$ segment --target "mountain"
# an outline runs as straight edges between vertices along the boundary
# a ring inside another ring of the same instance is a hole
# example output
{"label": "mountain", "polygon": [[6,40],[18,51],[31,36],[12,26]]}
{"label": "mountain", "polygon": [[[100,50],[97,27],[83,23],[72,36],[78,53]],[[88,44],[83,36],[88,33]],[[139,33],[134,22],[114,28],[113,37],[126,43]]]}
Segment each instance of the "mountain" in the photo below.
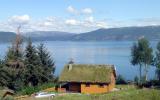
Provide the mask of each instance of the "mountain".
{"label": "mountain", "polygon": [[35,31],[33,32],[29,32],[25,33],[24,37],[25,36],[26,37],[30,37],[32,40],[37,41],[61,41],[70,40],[71,37],[75,35],[76,34],[64,32],[52,31]]}
{"label": "mountain", "polygon": [[11,42],[12,42],[13,38],[14,40],[16,35],[14,32],[5,32],[1,31],[0,34],[0,43]]}
{"label": "mountain", "polygon": [[[110,40],[114,41],[131,40],[136,40],[142,37],[145,37],[150,40],[160,40],[160,26],[146,26],[142,27],[127,27],[117,28],[103,29],[99,29],[94,31],[83,33],[78,34],[72,33],[63,32],[53,31],[40,31],[28,32],[24,34],[23,33],[23,38],[29,37],[34,41],[106,41]],[[12,41],[15,37],[16,34],[12,32],[0,32],[0,42],[8,42]]]}
{"label": "mountain", "polygon": [[115,40],[137,40],[138,38],[145,37],[150,40],[159,40],[160,38],[160,26],[147,26],[143,27],[128,27],[116,28],[104,29],[100,29],[93,31],[85,33],[83,33],[76,35],[71,38],[72,41],[98,41]]}

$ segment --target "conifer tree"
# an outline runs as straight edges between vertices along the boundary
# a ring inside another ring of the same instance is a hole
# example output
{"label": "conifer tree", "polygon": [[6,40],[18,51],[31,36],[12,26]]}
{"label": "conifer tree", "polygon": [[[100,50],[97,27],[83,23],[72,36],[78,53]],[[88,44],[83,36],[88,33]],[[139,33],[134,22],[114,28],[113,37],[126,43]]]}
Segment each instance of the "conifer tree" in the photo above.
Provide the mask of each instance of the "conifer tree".
{"label": "conifer tree", "polygon": [[5,73],[8,78],[7,82],[8,81],[7,87],[11,88],[12,89],[16,90],[22,88],[19,86],[23,86],[23,74],[24,68],[23,53],[22,45],[23,43],[23,39],[22,39],[20,34],[19,33],[19,28],[18,30],[18,34],[17,32],[16,38],[13,42],[11,47],[8,48],[8,51],[6,55],[4,63],[5,63],[4,66],[6,66],[2,69],[4,69],[9,73]]}
{"label": "conifer tree", "polygon": [[4,60],[3,62],[0,58],[0,86],[7,86],[8,82],[7,79],[8,81],[8,75],[6,74],[8,74],[7,70],[3,69],[5,68],[4,65],[5,67],[4,62]]}
{"label": "conifer tree", "polygon": [[43,68],[42,75],[43,75],[42,78],[42,82],[47,82],[51,80],[52,78],[53,80],[53,76],[55,69],[55,64],[51,56],[51,55],[42,42],[37,48],[38,50],[38,55],[40,59],[42,70]]}
{"label": "conifer tree", "polygon": [[37,51],[35,47],[35,46],[32,45],[32,43],[31,39],[29,39],[25,50],[25,68],[26,66],[25,70],[26,68],[25,75],[25,84],[30,86],[34,86],[38,85],[38,84],[41,80],[41,71],[42,73],[41,63],[37,53]]}

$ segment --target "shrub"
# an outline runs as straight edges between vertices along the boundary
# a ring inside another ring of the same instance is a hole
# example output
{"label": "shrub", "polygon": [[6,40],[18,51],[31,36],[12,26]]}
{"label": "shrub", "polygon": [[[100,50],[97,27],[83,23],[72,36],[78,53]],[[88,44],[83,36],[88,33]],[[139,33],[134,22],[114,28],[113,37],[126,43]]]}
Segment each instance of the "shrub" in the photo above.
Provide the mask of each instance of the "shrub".
{"label": "shrub", "polygon": [[116,84],[127,84],[126,80],[120,75],[119,74],[116,80]]}
{"label": "shrub", "polygon": [[138,76],[135,76],[134,80],[135,84],[138,84],[139,80]]}
{"label": "shrub", "polygon": [[55,87],[55,84],[51,83],[46,83],[41,85],[35,86],[25,87],[19,91],[18,90],[18,94],[25,95],[30,95],[37,92],[41,91],[48,88]]}
{"label": "shrub", "polygon": [[36,92],[40,91],[40,89],[36,87],[30,86],[32,87],[27,87],[23,88],[20,92],[21,95],[30,95]]}
{"label": "shrub", "polygon": [[160,86],[160,81],[156,80],[151,80],[143,84],[144,88],[145,87],[158,86]]}

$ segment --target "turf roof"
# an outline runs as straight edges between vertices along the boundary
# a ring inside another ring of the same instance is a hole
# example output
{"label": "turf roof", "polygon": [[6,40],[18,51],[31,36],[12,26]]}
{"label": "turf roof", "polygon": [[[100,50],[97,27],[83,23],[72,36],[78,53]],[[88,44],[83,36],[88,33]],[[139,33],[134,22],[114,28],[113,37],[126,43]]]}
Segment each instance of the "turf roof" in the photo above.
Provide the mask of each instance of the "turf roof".
{"label": "turf roof", "polygon": [[60,73],[59,81],[62,82],[84,82],[99,83],[110,83],[111,79],[111,73],[113,73],[113,67],[115,66],[111,65],[97,65],[81,64],[72,64],[72,66],[73,67],[69,68],[69,65],[65,65],[63,70],[61,74]]}

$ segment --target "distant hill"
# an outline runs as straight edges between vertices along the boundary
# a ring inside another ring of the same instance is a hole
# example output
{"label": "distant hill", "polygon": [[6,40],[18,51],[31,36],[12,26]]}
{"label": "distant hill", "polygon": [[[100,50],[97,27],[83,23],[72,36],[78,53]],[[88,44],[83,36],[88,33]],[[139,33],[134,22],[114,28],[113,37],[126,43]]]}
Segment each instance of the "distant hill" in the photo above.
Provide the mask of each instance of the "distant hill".
{"label": "distant hill", "polygon": [[76,34],[64,32],[52,31],[35,31],[33,32],[29,32],[25,33],[24,37],[25,36],[26,37],[30,37],[32,40],[37,41],[63,41],[70,40],[71,37],[75,35]]}
{"label": "distant hill", "polygon": [[11,42],[12,42],[13,38],[14,40],[16,35],[14,32],[2,32],[1,30],[0,35],[0,43]]}
{"label": "distant hill", "polygon": [[[160,26],[146,26],[144,27],[127,27],[117,28],[103,29],[99,29],[94,31],[83,33],[78,34],[72,33],[63,32],[53,31],[40,31],[28,32],[24,34],[23,33],[23,38],[32,37],[30,38],[34,41],[107,41],[109,40],[114,41],[131,40],[137,40],[138,38],[145,37],[150,40],[160,40]],[[15,33],[11,32],[0,32],[0,42],[8,42],[12,41],[15,37]]]}
{"label": "distant hill", "polygon": [[93,31],[85,33],[83,33],[76,35],[71,38],[71,40],[76,41],[98,41],[115,40],[136,40],[141,37],[145,37],[150,40],[160,40],[160,26],[147,26],[143,27],[130,27],[116,28],[104,29],[100,29]]}

